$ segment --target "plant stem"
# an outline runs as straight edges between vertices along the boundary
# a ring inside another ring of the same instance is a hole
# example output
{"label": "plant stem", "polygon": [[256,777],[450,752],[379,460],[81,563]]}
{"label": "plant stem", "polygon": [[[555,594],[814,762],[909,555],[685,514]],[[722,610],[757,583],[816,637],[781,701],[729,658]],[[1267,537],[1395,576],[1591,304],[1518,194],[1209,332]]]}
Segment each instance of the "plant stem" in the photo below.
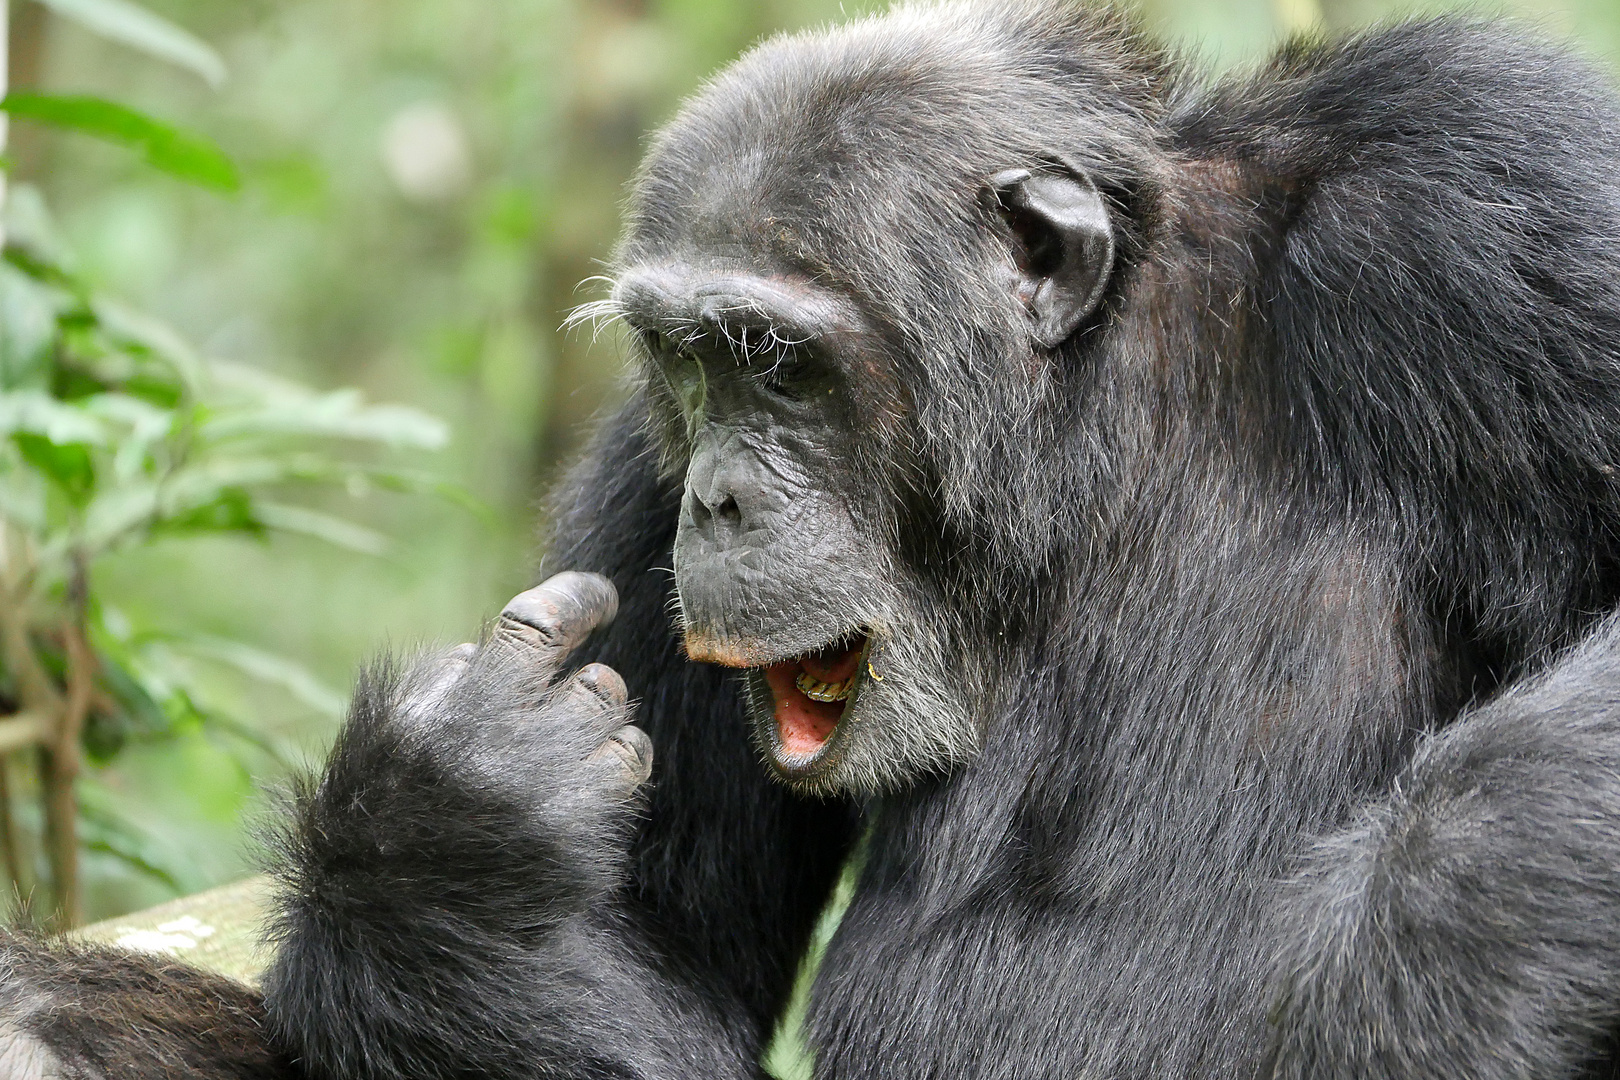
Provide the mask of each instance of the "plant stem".
{"label": "plant stem", "polygon": [[28,916],[28,901],[31,891],[31,883],[25,874],[25,857],[15,816],[12,811],[13,803],[12,783],[13,755],[0,755],[0,842],[3,846],[4,869],[14,894],[0,914],[11,914],[14,907],[16,916],[26,921]]}
{"label": "plant stem", "polygon": [[[27,538],[0,519],[0,661],[9,675],[21,713],[39,718],[42,732],[54,731],[65,703],[39,659],[31,635],[31,585],[34,575],[33,549]],[[15,762],[20,755],[12,755],[0,764],[6,771],[5,791],[0,796],[6,803],[7,872],[26,912],[32,893],[33,880],[22,851],[11,800]]]}
{"label": "plant stem", "polygon": [[[9,92],[10,34],[10,21],[9,0],[0,0],[0,100]],[[5,245],[4,213],[8,178],[6,170],[0,170],[0,249]],[[0,110],[0,154],[4,154],[8,146],[9,116]]]}
{"label": "plant stem", "polygon": [[47,847],[55,897],[54,923],[59,930],[79,924],[81,913],[78,865],[76,782],[82,763],[80,737],[94,694],[95,659],[87,638],[88,570],[83,551],[74,551],[68,587],[68,619],[63,628],[67,659],[67,698],[58,713],[56,726],[42,752],[42,781]]}

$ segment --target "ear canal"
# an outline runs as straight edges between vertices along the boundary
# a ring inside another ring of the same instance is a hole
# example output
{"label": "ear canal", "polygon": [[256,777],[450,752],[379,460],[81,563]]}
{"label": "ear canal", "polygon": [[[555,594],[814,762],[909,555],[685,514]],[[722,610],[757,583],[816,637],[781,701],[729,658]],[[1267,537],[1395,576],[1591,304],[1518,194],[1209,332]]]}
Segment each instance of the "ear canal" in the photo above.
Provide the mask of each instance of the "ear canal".
{"label": "ear canal", "polygon": [[1043,347],[1054,348],[1064,342],[1099,305],[1113,267],[1115,247],[1112,225],[1103,196],[1089,178],[1079,171],[1045,172],[1016,169],[995,174],[988,183],[996,205],[1024,248],[1019,257],[1020,293],[1033,315],[1033,338]]}

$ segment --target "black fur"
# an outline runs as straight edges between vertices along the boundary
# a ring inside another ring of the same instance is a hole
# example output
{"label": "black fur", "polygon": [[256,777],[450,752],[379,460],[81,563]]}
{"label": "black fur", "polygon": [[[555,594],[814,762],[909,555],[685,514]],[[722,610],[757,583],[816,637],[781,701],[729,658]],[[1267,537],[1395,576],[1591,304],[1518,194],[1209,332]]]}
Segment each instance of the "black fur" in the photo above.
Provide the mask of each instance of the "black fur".
{"label": "black fur", "polygon": [[293,1074],[285,1057],[269,1047],[262,1031],[264,1008],[258,993],[241,984],[174,961],[115,949],[58,943],[49,945],[0,931],[0,1077],[11,1080],[276,1080]]}
{"label": "black fur", "polygon": [[[1296,42],[1260,71],[1207,85],[1118,17],[1046,2],[920,8],[763,46],[719,78],[658,138],[639,183],[620,269],[720,257],[835,291],[865,323],[866,377],[847,392],[858,423],[830,481],[869,494],[883,580],[838,585],[901,594],[918,656],[954,658],[973,676],[893,721],[892,738],[922,740],[939,704],[977,725],[973,759],[949,772],[905,766],[874,779],[872,800],[803,799],[772,783],[751,755],[735,679],[684,660],[665,608],[688,432],[654,380],[609,424],[560,494],[550,568],[608,573],[622,596],[619,619],[577,654],[621,671],[657,753],[644,811],[604,796],[580,762],[589,744],[546,694],[487,661],[446,698],[413,673],[371,679],[324,780],[304,802],[290,855],[282,950],[266,989],[273,1038],[310,1078],[750,1076],[818,909],[862,816],[870,835],[859,889],[819,971],[808,1024],[819,1077],[1576,1077],[1608,1068],[1620,993],[1620,622],[1602,622],[1620,598],[1620,111],[1605,83],[1568,55],[1501,28],[1448,18],[1385,28],[1337,43]],[[1101,309],[1065,345],[1042,349],[1006,283],[1010,237],[981,197],[988,177],[1057,160],[1084,173],[1110,202],[1118,256]],[[33,974],[41,993],[71,993],[66,977]]]}
{"label": "black fur", "polygon": [[305,801],[291,856],[282,948],[266,984],[277,1043],[294,1047],[312,1077],[359,1077],[733,1075],[751,1073],[850,836],[852,815],[842,806],[799,802],[765,778],[748,749],[735,688],[721,670],[685,662],[668,627],[666,562],[674,523],[673,496],[652,478],[651,458],[632,427],[609,425],[570,483],[548,564],[610,570],[620,593],[619,617],[581,652],[618,670],[641,698],[636,717],[658,748],[648,804],[626,861],[583,766],[583,735],[558,723],[536,725],[527,694],[499,675],[475,673],[425,721],[407,728],[398,719],[414,696],[408,676],[386,674],[365,685],[320,787]]}

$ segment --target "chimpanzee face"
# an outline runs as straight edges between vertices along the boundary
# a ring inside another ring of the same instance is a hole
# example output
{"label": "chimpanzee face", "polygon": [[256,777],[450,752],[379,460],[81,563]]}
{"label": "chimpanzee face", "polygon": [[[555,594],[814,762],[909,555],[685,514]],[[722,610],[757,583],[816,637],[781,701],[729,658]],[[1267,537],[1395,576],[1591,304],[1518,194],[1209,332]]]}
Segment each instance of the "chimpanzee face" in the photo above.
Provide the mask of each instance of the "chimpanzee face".
{"label": "chimpanzee face", "polygon": [[[670,468],[685,480],[673,557],[681,632],[691,658],[745,669],[757,742],[773,771],[802,791],[876,793],[948,770],[976,753],[991,706],[983,687],[999,684],[985,573],[962,581],[953,551],[974,539],[947,535],[942,507],[993,506],[989,516],[1005,532],[1023,516],[978,447],[1019,440],[1016,431],[979,432],[979,415],[1004,426],[1044,422],[1033,413],[1047,384],[1029,379],[1099,309],[1116,254],[1110,207],[1084,167],[1023,138],[1018,149],[960,144],[975,97],[962,94],[955,70],[916,71],[904,96],[871,85],[858,66],[814,108],[788,93],[767,110],[740,67],[733,93],[716,84],[660,135],[642,170],[607,312],[637,331],[652,422]],[[776,81],[766,56],[755,76]]]}
{"label": "chimpanzee face", "polygon": [[672,455],[685,460],[685,487],[673,556],[682,630],[691,658],[745,669],[757,743],[777,775],[805,791],[874,791],[960,758],[977,741],[962,707],[944,708],[940,699],[966,700],[955,673],[942,669],[939,626],[921,634],[920,612],[887,538],[893,515],[861,480],[865,395],[852,382],[871,370],[866,328],[852,305],[801,276],[718,271],[676,263],[631,267],[619,279],[614,302],[641,333],[649,393],[677,444]]}
{"label": "chimpanzee face", "polygon": [[[970,644],[972,620],[901,557],[902,538],[931,527],[926,516],[896,497],[894,433],[914,421],[885,327],[874,326],[856,300],[762,250],[751,259],[732,244],[724,253],[694,251],[689,239],[669,251],[647,243],[619,276],[612,305],[641,334],[646,385],[672,461],[685,466],[685,484],[673,556],[681,625],[691,658],[746,669],[758,743],[776,774],[807,791],[878,791],[961,762],[977,748],[984,702],[974,661],[989,653]],[[1113,256],[1107,217],[1095,188],[1071,173],[1009,170],[987,177],[974,205],[1005,244],[1000,266],[1010,295],[1028,312],[1030,338],[1037,345],[1061,342],[1096,305]]]}

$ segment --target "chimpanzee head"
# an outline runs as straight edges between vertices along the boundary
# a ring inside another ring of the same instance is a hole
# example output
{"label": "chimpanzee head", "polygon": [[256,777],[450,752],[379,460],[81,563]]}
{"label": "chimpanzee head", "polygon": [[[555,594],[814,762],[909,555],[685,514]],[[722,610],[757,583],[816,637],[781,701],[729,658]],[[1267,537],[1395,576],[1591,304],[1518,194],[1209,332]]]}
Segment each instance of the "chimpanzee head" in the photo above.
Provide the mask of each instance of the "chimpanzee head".
{"label": "chimpanzee head", "polygon": [[[1130,52],[1131,36],[1087,13],[1054,15],[1051,6],[1026,21],[1001,16],[991,25],[965,7],[954,19],[887,17],[882,34],[860,22],[824,37],[766,43],[718,78],[658,136],[639,178],[609,306],[637,332],[652,420],[671,471],[686,478],[673,557],[681,626],[691,658],[746,669],[758,743],[775,772],[802,791],[880,792],[959,763],[977,749],[1003,643],[1032,605],[997,603],[1009,591],[1037,589],[1063,526],[1053,507],[1073,486],[1073,464],[1049,460],[1059,413],[1073,412],[1071,366],[1101,338],[1131,231],[1126,204],[1139,185],[1143,120],[1162,70],[1159,57]],[[1030,41],[1044,34],[1065,44],[1032,70]],[[1074,52],[1075,40],[1096,42],[1089,55]]]}

